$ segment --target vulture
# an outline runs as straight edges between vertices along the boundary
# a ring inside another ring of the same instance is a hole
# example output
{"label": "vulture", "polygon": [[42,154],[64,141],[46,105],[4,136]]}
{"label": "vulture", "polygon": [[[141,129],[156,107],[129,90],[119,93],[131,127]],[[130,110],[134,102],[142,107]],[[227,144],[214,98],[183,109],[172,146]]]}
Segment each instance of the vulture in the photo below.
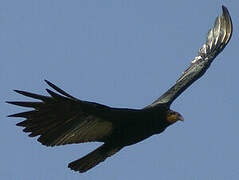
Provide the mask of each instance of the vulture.
{"label": "vulture", "polygon": [[64,91],[52,83],[46,80],[44,81],[54,90],[46,89],[49,95],[45,96],[19,90],[13,90],[20,94],[34,99],[39,101],[28,102],[26,101],[7,101],[7,103],[34,109],[32,110],[11,115],[8,117],[15,117],[26,118],[16,125],[24,127],[23,131],[29,133],[29,137],[34,137],[38,136],[38,141],[45,146],[55,146],[78,143],[91,142],[101,142],[102,145],[85,156],[68,164],[69,169],[83,173],[94,167],[101,162],[118,152],[125,147],[139,142],[153,135],[161,133],[168,127],[178,121],[184,120],[181,114],[170,109],[172,102],[187,88],[204,74],[211,64],[214,59],[224,48],[230,40],[232,33],[232,23],[230,15],[226,7],[222,5],[222,14],[216,18],[214,25],[209,31],[205,42],[199,50],[198,54],[191,62],[189,66],[183,73],[173,86],[155,101],[151,104],[141,109],[115,108],[93,102],[84,101],[74,97]]}

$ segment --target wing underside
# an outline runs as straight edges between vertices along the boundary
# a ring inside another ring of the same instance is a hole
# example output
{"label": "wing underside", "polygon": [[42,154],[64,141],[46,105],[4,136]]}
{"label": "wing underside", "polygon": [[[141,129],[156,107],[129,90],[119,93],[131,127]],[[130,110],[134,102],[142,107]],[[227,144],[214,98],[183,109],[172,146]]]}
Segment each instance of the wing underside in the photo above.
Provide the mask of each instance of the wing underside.
{"label": "wing underside", "polygon": [[46,81],[49,85],[59,93],[63,94],[61,95],[56,93],[48,89],[46,90],[51,96],[44,96],[23,91],[15,90],[16,92],[28,97],[29,97],[42,101],[40,102],[14,102],[12,101],[8,103],[20,106],[34,108],[34,110],[28,111],[21,113],[10,115],[10,117],[21,117],[26,119],[16,125],[18,126],[26,127],[22,130],[25,132],[30,132],[29,136],[32,137],[39,136],[38,141],[45,145],[49,146],[62,145],[66,144],[87,142],[94,141],[103,141],[105,137],[109,136],[111,133],[113,128],[112,123],[105,118],[104,114],[111,115],[111,108],[106,106],[95,103],[88,102],[79,100],[71,96],[51,83]]}
{"label": "wing underside", "polygon": [[173,86],[166,92],[154,102],[150,105],[147,107],[157,106],[158,104],[165,103],[169,105],[187,88],[204,74],[209,67],[212,62],[215,58],[225,47],[228,43],[231,37],[232,33],[232,23],[230,15],[226,7],[222,6],[223,11],[222,15],[217,17],[214,24],[213,28],[210,29],[205,43],[199,51],[197,56],[193,59],[190,65],[184,72],[181,77],[177,80],[174,86]]}

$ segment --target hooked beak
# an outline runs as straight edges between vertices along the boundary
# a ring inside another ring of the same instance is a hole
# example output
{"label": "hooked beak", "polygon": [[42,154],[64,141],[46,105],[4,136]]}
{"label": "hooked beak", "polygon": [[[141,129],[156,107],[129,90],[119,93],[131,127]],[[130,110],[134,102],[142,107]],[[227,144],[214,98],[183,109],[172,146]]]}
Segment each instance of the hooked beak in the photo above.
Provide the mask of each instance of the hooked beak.
{"label": "hooked beak", "polygon": [[179,120],[183,122],[184,120],[183,116],[181,115],[179,115],[178,120]]}

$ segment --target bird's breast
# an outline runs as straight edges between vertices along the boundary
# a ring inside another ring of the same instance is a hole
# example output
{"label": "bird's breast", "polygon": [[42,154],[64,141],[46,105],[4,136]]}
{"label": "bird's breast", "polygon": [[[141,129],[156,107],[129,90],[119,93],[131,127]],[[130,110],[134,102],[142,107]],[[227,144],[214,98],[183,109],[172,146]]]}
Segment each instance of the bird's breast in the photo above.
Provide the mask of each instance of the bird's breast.
{"label": "bird's breast", "polygon": [[130,119],[125,123],[120,124],[115,126],[112,136],[111,140],[125,146],[131,145],[139,142],[155,134],[158,134],[164,131],[167,126],[167,124],[165,124],[163,119],[162,116],[154,116],[150,115],[152,116],[143,116],[140,118],[136,120],[137,119]]}

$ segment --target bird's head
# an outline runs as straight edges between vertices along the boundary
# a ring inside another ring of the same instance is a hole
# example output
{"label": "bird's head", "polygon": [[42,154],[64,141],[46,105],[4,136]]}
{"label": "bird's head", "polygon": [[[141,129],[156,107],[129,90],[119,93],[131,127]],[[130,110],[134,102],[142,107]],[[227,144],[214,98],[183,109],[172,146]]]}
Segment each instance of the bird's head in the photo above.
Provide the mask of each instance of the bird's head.
{"label": "bird's head", "polygon": [[166,116],[166,120],[170,123],[172,124],[178,121],[184,121],[184,120],[183,116],[179,113],[171,110],[168,110]]}

